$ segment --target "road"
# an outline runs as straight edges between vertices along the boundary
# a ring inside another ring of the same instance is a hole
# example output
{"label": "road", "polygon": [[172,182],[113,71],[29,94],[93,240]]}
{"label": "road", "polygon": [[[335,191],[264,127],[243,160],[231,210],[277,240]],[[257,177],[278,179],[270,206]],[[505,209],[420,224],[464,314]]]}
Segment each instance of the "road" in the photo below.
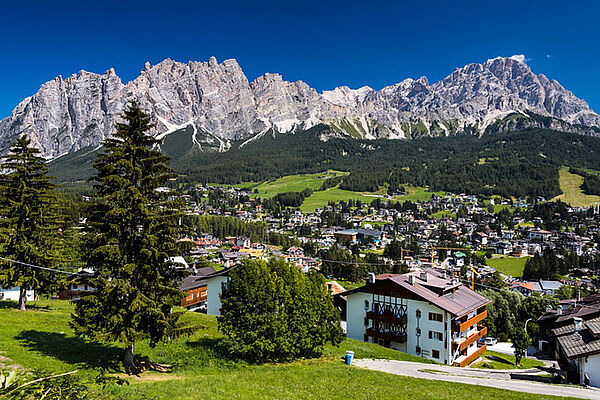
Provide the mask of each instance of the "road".
{"label": "road", "polygon": [[576,386],[556,385],[511,379],[510,373],[526,373],[535,371],[509,370],[485,370],[455,367],[440,365],[388,360],[355,359],[352,364],[358,367],[399,375],[417,378],[462,383],[536,394],[572,397],[587,399],[600,400],[600,389],[588,389]]}

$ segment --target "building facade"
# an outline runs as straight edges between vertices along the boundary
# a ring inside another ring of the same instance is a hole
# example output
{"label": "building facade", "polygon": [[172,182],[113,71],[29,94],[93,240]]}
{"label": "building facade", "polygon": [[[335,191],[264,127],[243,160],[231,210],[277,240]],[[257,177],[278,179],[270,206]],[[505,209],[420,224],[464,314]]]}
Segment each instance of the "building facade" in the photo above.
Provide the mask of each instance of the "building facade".
{"label": "building facade", "polygon": [[490,301],[459,282],[431,269],[399,275],[387,274],[374,277],[365,286],[346,292],[346,308],[347,336],[354,339],[374,343],[445,364],[465,366],[477,359],[486,349],[485,345],[478,347],[478,340],[484,337],[488,330],[479,323],[488,315],[484,308]]}

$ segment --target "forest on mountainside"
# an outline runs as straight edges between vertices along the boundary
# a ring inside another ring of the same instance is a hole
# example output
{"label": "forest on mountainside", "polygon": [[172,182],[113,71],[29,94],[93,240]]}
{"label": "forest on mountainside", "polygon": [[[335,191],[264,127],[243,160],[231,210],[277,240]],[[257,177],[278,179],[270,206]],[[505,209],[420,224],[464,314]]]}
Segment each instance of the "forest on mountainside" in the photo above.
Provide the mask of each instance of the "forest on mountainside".
{"label": "forest on mountainside", "polygon": [[[329,127],[321,125],[292,134],[267,134],[242,146],[235,142],[227,152],[202,151],[197,147],[189,147],[182,153],[169,151],[174,169],[181,175],[178,181],[185,184],[258,182],[298,173],[316,173],[331,169],[350,172],[339,185],[341,189],[356,191],[375,191],[385,186],[389,192],[402,191],[402,185],[428,186],[432,191],[523,197],[529,196],[551,198],[561,193],[558,170],[562,166],[584,169],[597,169],[600,164],[600,138],[542,129],[533,129],[516,132],[486,134],[480,137],[467,134],[442,137],[407,140],[369,140],[351,139],[332,133]],[[68,166],[75,164],[80,171],[87,171],[82,157],[72,156],[73,162],[60,158],[50,164],[51,172],[64,180],[74,180],[74,170]],[[169,143],[168,149],[185,147]],[[586,181],[592,183],[593,178],[588,177]]]}

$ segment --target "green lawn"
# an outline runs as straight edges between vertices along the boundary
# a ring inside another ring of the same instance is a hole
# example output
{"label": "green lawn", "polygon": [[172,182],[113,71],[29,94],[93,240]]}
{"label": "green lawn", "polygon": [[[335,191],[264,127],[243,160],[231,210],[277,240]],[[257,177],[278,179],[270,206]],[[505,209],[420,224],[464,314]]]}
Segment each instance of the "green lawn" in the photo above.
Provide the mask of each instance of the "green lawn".
{"label": "green lawn", "polygon": [[[341,359],[346,350],[354,350],[356,358],[383,358],[413,361],[424,361],[420,358],[371,344],[347,339],[338,347],[327,347],[321,359],[301,360],[286,364],[251,365],[231,360],[218,349],[219,335],[215,317],[190,312],[184,315],[186,319],[202,327],[192,338],[160,344],[153,349],[143,342],[136,345],[137,358],[175,365],[170,373],[146,372],[137,377],[126,376],[131,386],[110,385],[105,388],[92,387],[93,398],[100,399],[266,399],[336,399],[341,397],[351,399],[464,399],[553,399],[538,396],[483,387],[415,379],[345,366]],[[2,367],[44,370],[49,373],[80,370],[79,375],[85,377],[95,376],[98,368],[106,368],[112,373],[123,375],[118,361],[122,353],[121,346],[89,342],[74,336],[68,325],[73,305],[64,301],[52,300],[33,303],[30,311],[20,312],[15,309],[16,302],[0,301],[0,346]]]}
{"label": "green lawn", "polygon": [[487,260],[487,265],[491,266],[500,272],[506,275],[514,277],[521,277],[523,273],[524,266],[529,257],[496,257]]}
{"label": "green lawn", "polygon": [[567,168],[564,167],[559,170],[559,179],[560,187],[563,193],[552,200],[560,200],[576,207],[585,207],[600,203],[600,196],[592,195],[587,195],[582,192],[581,187],[584,179],[582,176],[568,172]]}
{"label": "green lawn", "polygon": [[484,360],[471,366],[472,368],[491,369],[501,370],[504,369],[529,369],[543,366],[545,364],[541,361],[530,359],[522,359],[519,367],[516,366],[515,362],[515,358],[513,355],[509,355],[488,350],[483,355]]}
{"label": "green lawn", "polygon": [[345,190],[335,187],[336,188],[331,188],[324,191],[317,191],[312,193],[312,195],[305,199],[300,209],[305,212],[312,212],[319,208],[323,208],[331,201],[335,202],[351,200],[361,200],[362,202],[369,203],[375,199],[375,195],[370,196],[357,192]]}
{"label": "green lawn", "polygon": [[396,196],[395,199],[401,201],[410,201],[414,202],[425,201],[429,200],[433,195],[437,195],[442,196],[446,193],[441,191],[436,192],[432,192],[427,189],[428,188],[408,185],[403,185],[407,193],[401,196]]}
{"label": "green lawn", "polygon": [[280,193],[291,192],[299,192],[307,188],[309,188],[315,191],[321,188],[324,181],[323,177],[331,178],[336,176],[347,175],[348,173],[336,171],[327,171],[327,173],[305,174],[293,175],[285,176],[276,180],[264,182],[254,188],[259,190],[259,197],[272,197]]}

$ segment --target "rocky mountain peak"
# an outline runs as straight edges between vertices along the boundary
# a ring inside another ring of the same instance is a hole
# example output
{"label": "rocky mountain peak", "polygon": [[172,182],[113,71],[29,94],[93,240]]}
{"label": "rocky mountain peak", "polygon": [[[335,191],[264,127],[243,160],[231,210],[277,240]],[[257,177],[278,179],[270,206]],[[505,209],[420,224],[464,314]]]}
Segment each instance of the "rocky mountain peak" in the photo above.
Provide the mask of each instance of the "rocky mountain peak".
{"label": "rocky mountain peak", "polygon": [[128,101],[135,98],[154,118],[156,134],[167,134],[181,127],[192,125],[195,131],[211,136],[213,141],[223,144],[233,140],[247,140],[270,129],[281,132],[292,132],[322,123],[330,124],[339,133],[368,138],[386,137],[397,138],[452,134],[464,130],[481,133],[493,122],[512,113],[534,113],[585,126],[600,127],[600,117],[591,110],[587,104],[554,80],[533,72],[522,55],[500,57],[458,68],[441,81],[430,84],[426,77],[410,78],[378,90],[366,86],[355,90],[345,86],[319,93],[303,81],[289,82],[277,73],[266,73],[250,83],[235,59],[227,59],[220,63],[212,56],[205,62],[192,61],[185,63],[166,59],[155,65],[146,62],[138,77],[124,85],[112,67],[102,75],[83,70],[64,79],[61,75],[42,85],[36,94],[23,100],[13,111],[12,115],[0,122],[0,151],[6,151],[17,136],[26,132],[47,157],[54,157],[88,146],[95,146],[112,133],[118,118]]}

